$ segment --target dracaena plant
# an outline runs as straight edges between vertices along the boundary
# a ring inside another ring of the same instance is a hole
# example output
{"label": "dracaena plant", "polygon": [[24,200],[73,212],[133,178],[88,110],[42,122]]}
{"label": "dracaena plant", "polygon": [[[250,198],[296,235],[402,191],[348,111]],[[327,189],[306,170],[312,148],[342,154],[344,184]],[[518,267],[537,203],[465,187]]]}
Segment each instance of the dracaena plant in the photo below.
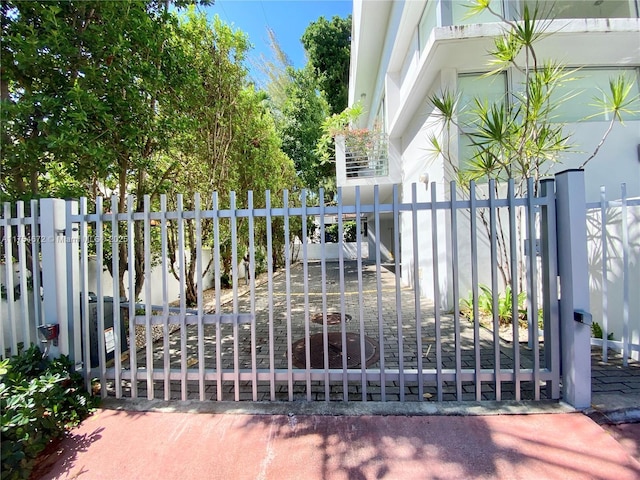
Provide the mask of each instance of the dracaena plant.
{"label": "dracaena plant", "polygon": [[[469,182],[493,179],[496,193],[509,181],[513,181],[516,195],[522,195],[528,189],[526,178],[533,178],[535,190],[539,179],[561,160],[561,155],[576,149],[567,133],[566,124],[557,120],[557,114],[564,104],[579,92],[569,91],[568,84],[577,78],[579,71],[554,60],[540,58],[536,48],[538,42],[551,34],[551,11],[545,11],[537,4],[533,6],[524,5],[520,21],[511,20],[492,8],[490,0],[473,0],[469,7],[469,17],[489,10],[503,24],[504,32],[494,40],[494,46],[489,52],[488,72],[483,77],[496,76],[510,69],[519,73],[522,83],[499,100],[491,102],[484,98],[476,98],[464,104],[460,101],[462,92],[446,90],[431,95],[429,101],[435,120],[442,129],[428,135],[433,158],[442,158],[458,179],[461,189],[466,190]],[[622,114],[637,112],[638,96],[632,96],[633,80],[622,75],[610,80],[609,91],[602,92],[595,104],[599,110],[598,114],[607,113],[611,120],[598,145],[582,166],[595,157],[616,123],[622,123]],[[505,285],[511,284],[510,258],[504,237],[498,236],[499,262],[498,267]],[[456,157],[451,147],[459,138],[469,145],[465,158]],[[480,219],[489,232],[488,212],[480,210]],[[519,285],[522,285],[524,268],[520,268]],[[478,189],[479,193],[487,193],[486,189]],[[502,231],[498,215],[498,228]]]}

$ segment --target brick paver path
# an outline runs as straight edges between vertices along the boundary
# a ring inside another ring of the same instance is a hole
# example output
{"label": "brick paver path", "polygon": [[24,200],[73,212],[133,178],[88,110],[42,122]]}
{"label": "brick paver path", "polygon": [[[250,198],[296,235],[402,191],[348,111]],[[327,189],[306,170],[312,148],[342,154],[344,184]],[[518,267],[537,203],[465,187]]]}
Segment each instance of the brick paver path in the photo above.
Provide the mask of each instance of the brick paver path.
{"label": "brick paver path", "polygon": [[[392,271],[381,267],[379,285],[375,264],[363,263],[360,276],[357,261],[345,261],[342,276],[337,262],[327,263],[323,289],[323,277],[320,263],[309,263],[307,282],[305,286],[303,264],[294,264],[288,274],[281,272],[273,277],[271,297],[268,282],[255,287],[255,368],[260,371],[287,369],[291,361],[288,346],[308,335],[323,334],[324,326],[311,321],[315,314],[339,312],[344,302],[344,312],[352,318],[344,323],[345,332],[355,333],[358,337],[362,332],[375,343],[380,359],[370,369],[398,370],[400,362],[399,324],[396,297],[396,277]],[[219,355],[223,370],[243,372],[244,378],[237,382],[223,381],[219,389],[213,380],[205,380],[204,399],[217,400],[220,393],[223,400],[252,400],[255,392],[257,400],[324,400],[328,391],[330,400],[345,399],[343,380],[309,381],[303,380],[271,382],[259,379],[254,385],[250,379],[253,365],[251,323],[237,325],[237,336],[233,324],[221,324],[218,340],[215,325],[204,325],[203,350],[205,371],[215,371]],[[436,369],[436,334],[434,308],[423,299],[419,302],[420,324],[416,322],[416,307],[414,289],[400,288],[399,299],[402,337],[403,369],[416,369],[420,360],[423,370]],[[170,399],[181,399],[184,391],[188,399],[200,399],[198,376],[199,360],[198,329],[196,325],[188,325],[185,337],[187,367],[196,373],[196,379],[189,379],[184,387],[176,380],[170,381]],[[425,382],[421,389],[417,382],[401,382],[397,381],[384,382],[385,401],[400,400],[402,393],[405,401],[437,400],[436,382]],[[170,335],[169,350],[165,352],[162,340],[154,342],[152,352],[154,373],[162,378],[166,352],[170,368],[179,371],[181,367],[182,335],[178,330]],[[456,369],[455,324],[452,314],[440,314],[441,369]],[[519,352],[521,368],[533,368],[533,351],[524,343],[516,344],[500,339],[499,344],[500,369],[512,369],[515,351]],[[472,369],[477,365],[473,324],[464,318],[459,321],[461,368]],[[361,375],[353,375],[347,386],[347,399],[377,401],[382,399],[382,386],[379,381],[368,380],[364,392]],[[478,341],[481,369],[494,370],[495,346],[492,332],[480,327]],[[442,400],[457,400],[456,382],[442,382]],[[237,299],[239,313],[252,313],[251,296],[249,290]],[[462,382],[461,400],[476,400],[476,387],[474,382]],[[488,381],[481,384],[481,399],[496,400],[495,382]],[[606,365],[594,369],[594,376],[602,377],[598,385],[611,389],[620,382],[608,383]],[[515,399],[515,385],[511,382],[501,382],[501,399]],[[533,382],[521,382],[521,399],[533,399]],[[139,378],[145,378],[146,352],[145,348],[138,350],[137,363],[142,370]],[[164,399],[164,381],[155,379],[154,398]],[[221,313],[233,313],[233,301],[226,298]],[[142,379],[138,384],[138,396],[147,397],[146,382]],[[326,332],[343,332],[341,323],[326,326]],[[129,382],[123,381],[123,395],[130,396]],[[544,366],[544,349],[541,341],[539,353],[540,364]],[[215,312],[215,303],[208,303],[205,312]],[[547,389],[541,386],[541,398],[545,398]],[[378,288],[381,292],[381,306],[378,305]],[[305,372],[293,366],[291,372]],[[270,316],[270,300],[274,307]]]}

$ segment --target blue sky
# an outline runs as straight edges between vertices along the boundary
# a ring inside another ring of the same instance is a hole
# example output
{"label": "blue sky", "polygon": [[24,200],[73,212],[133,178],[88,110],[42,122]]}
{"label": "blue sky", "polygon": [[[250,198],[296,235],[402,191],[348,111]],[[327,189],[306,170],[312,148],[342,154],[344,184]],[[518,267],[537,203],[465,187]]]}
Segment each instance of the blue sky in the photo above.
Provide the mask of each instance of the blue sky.
{"label": "blue sky", "polygon": [[[218,14],[222,20],[247,33],[250,41],[254,48],[249,52],[249,58],[258,59],[261,53],[271,59],[271,54],[268,45],[267,27],[271,28],[275,33],[279,43],[296,68],[301,68],[306,62],[304,51],[300,39],[308,25],[322,16],[329,19],[336,15],[344,18],[352,12],[352,0],[327,0],[323,1],[311,0],[216,0],[214,5],[206,8],[207,13],[211,16]],[[251,61],[247,66],[251,69]]]}

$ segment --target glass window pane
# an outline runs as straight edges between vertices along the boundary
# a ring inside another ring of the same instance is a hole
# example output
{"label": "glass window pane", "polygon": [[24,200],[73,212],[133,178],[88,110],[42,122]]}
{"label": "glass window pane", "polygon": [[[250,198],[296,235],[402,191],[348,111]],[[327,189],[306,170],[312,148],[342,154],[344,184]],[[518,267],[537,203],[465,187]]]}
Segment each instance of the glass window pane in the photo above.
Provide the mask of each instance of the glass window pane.
{"label": "glass window pane", "polygon": [[[606,102],[606,98],[611,96],[609,82],[623,73],[628,80],[634,80],[634,85],[628,98],[636,97],[640,92],[637,71],[632,69],[619,70],[613,69],[583,69],[575,72],[575,80],[564,84],[552,97],[552,101],[562,102],[556,111],[554,120],[559,123],[566,122],[591,121],[611,121],[611,114],[606,114],[600,102]],[[640,120],[640,114],[636,112],[640,107],[640,103],[637,99],[629,109],[637,113],[622,113],[623,120]],[[570,97],[565,100],[560,100],[564,97]]]}
{"label": "glass window pane", "polygon": [[463,125],[472,121],[472,117],[469,112],[475,107],[475,98],[480,99],[490,104],[504,101],[506,92],[506,75],[504,73],[485,77],[478,75],[459,75],[457,89],[460,96],[458,116],[459,120]]}
{"label": "glass window pane", "polygon": [[538,4],[538,10],[543,13],[539,17],[566,19],[573,18],[636,18],[635,8],[632,0],[565,0],[561,1],[553,0],[525,0],[521,3],[527,4],[531,12]]}
{"label": "glass window pane", "polygon": [[[469,0],[468,0],[454,0],[452,3],[453,25],[464,25],[480,23],[488,23],[501,21],[499,18],[487,10],[469,17],[469,7],[475,3]],[[490,5],[492,10],[501,14],[503,13],[501,0],[491,0]]]}
{"label": "glass window pane", "polygon": [[437,26],[436,9],[436,1],[432,0],[428,0],[427,4],[420,20],[419,27],[419,44],[420,52],[422,52],[428,40],[432,30]]}
{"label": "glass window pane", "polygon": [[[478,99],[490,105],[505,101],[507,84],[505,73],[484,77],[478,74],[470,75],[460,75],[458,78],[457,90],[460,96],[458,107],[458,119],[460,126],[469,125],[475,121],[475,117],[472,113],[475,107],[475,100]],[[458,144],[458,152],[459,164],[464,170],[477,150],[473,147],[469,138],[464,135],[459,135]]]}

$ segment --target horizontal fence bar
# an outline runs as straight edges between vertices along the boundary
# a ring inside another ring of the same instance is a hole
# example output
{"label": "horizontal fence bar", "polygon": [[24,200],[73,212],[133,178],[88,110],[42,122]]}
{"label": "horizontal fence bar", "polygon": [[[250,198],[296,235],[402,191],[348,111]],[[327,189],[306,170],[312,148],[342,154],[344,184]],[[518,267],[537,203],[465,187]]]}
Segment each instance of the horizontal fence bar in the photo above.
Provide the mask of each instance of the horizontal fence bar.
{"label": "horizontal fence bar", "polygon": [[[325,370],[321,369],[295,370],[291,372],[287,369],[260,369],[256,371],[258,381],[268,381],[273,377],[275,381],[283,384],[287,384],[290,374],[295,382],[306,382],[307,372],[311,377],[312,381],[323,382],[328,372],[330,382],[341,382],[345,373],[342,368]],[[250,381],[255,373],[250,369],[243,369],[238,372],[231,368],[226,368],[220,371],[213,369],[205,369],[204,381],[217,381],[219,377],[223,381],[233,381],[239,373],[239,381]],[[402,372],[397,369],[387,369],[383,372],[387,383],[392,382],[397,382],[402,378],[409,382],[417,382],[420,375],[417,369],[406,369]],[[465,382],[472,382],[479,377],[482,382],[490,382],[494,380],[496,373],[494,368],[479,371],[464,369],[459,373],[461,380]],[[457,373],[455,369],[443,369],[438,373],[435,369],[422,370],[422,377],[425,382],[436,382],[439,374],[445,382],[455,382]],[[348,369],[346,373],[349,381],[361,381],[363,373],[361,369]],[[521,381],[533,383],[535,375],[533,369],[521,369],[520,374]],[[382,373],[377,369],[367,369],[365,373],[366,381],[376,381],[380,380]],[[513,381],[515,375],[511,369],[503,369],[497,373],[503,381]],[[200,370],[195,368],[187,370],[187,380],[197,382],[200,377]],[[180,369],[171,369],[169,377],[171,381],[181,381],[183,373]],[[553,372],[542,369],[537,373],[542,381],[549,381],[553,379]],[[153,380],[164,380],[164,372],[155,371],[153,376]],[[115,379],[115,369],[110,367],[107,371],[107,380]],[[138,382],[147,378],[145,369],[141,368],[138,373]],[[122,371],[122,379],[131,380],[131,371]],[[97,374],[98,370],[92,370],[92,374]]]}
{"label": "horizontal fence bar", "polygon": [[[340,212],[337,206],[327,205],[323,207],[314,206],[285,208],[271,208],[203,210],[199,213],[201,219],[216,218],[278,217],[310,215],[336,215]],[[112,221],[113,214],[117,216],[117,221],[125,221],[131,218],[136,221],[153,220],[195,220],[196,212],[185,210],[181,212],[173,211],[161,212],[157,211],[145,212],[122,213],[116,214],[111,213],[79,215],[71,215],[71,222],[81,222]],[[428,211],[433,209],[448,211],[452,209],[458,209],[467,210],[471,208],[471,200],[458,200],[454,202],[448,201],[405,203],[399,203],[397,207],[400,212],[410,212],[415,209]],[[527,198],[515,197],[511,205],[509,198],[495,198],[492,202],[488,199],[477,198],[474,202],[475,209],[509,207],[507,206],[522,207],[528,206],[529,202]],[[382,203],[378,205],[378,213],[394,213],[394,204]],[[534,197],[531,201],[534,207],[547,205],[550,200],[546,197]],[[343,205],[341,208],[342,214],[349,215],[357,214],[356,205]],[[375,213],[376,207],[372,204],[362,204],[359,211],[363,214]],[[628,205],[634,205],[637,203],[629,201]],[[11,225],[18,224],[9,220]],[[64,238],[56,240],[64,242]]]}

